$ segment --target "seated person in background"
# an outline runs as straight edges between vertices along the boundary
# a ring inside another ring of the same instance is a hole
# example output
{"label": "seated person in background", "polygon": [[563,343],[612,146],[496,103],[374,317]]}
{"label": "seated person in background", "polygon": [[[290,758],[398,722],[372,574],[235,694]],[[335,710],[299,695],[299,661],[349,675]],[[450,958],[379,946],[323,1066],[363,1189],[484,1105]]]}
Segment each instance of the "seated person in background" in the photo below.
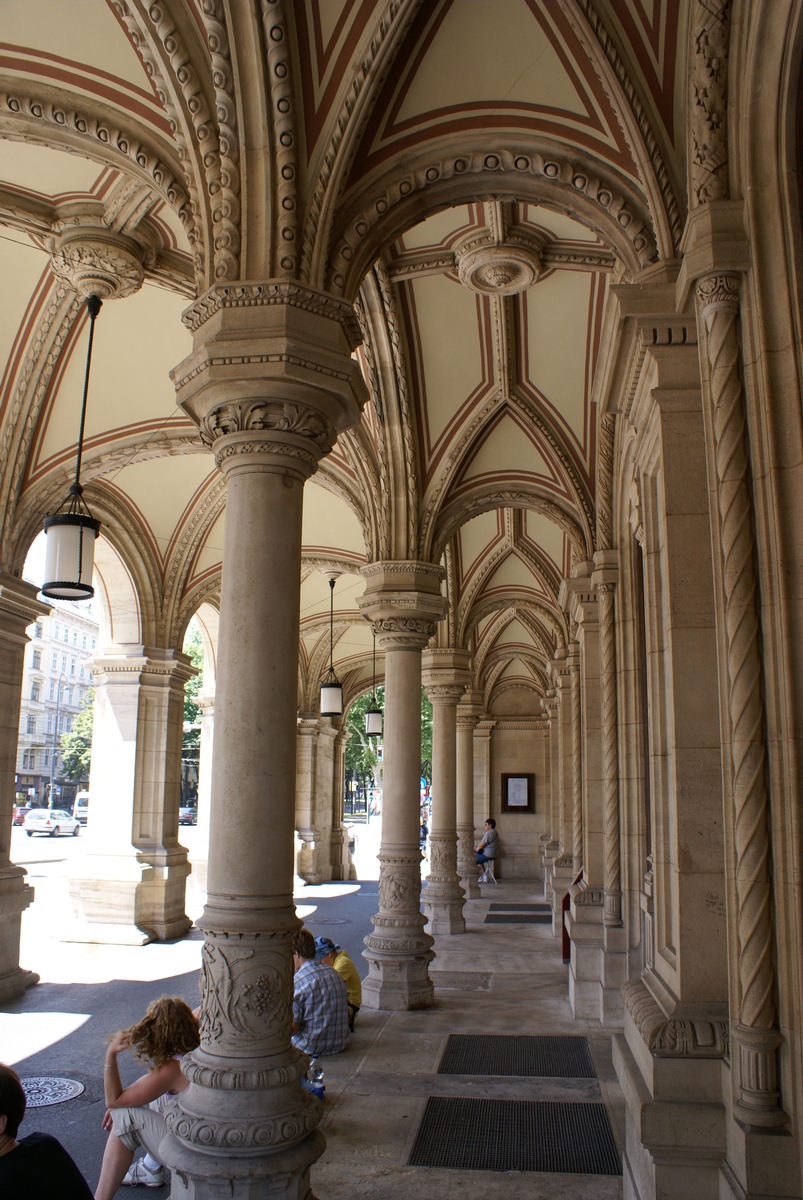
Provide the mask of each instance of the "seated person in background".
{"label": "seated person in background", "polygon": [[361,1003],[361,980],[356,966],[347,953],[338,945],[333,943],[328,937],[320,936],[315,939],[316,953],[316,960],[333,967],[344,980],[347,988],[348,1004],[348,1020],[350,1032],[354,1031],[355,1018]]}
{"label": "seated person in background", "polygon": [[475,848],[475,860],[482,868],[486,862],[495,858],[498,854],[499,842],[495,819],[489,817],[485,822],[485,832],[480,842]]}
{"label": "seated person in background", "polygon": [[[155,1157],[151,1168],[143,1158],[131,1164],[137,1146],[143,1146],[151,1156],[158,1155],[159,1146],[167,1130],[164,1114],[189,1083],[181,1071],[181,1057],[200,1044],[198,1018],[181,998],[162,997],[150,1004],[143,1018],[129,1030],[120,1031],[111,1038],[106,1051],[104,1071],[104,1094],[107,1107],[101,1126],[109,1133],[94,1200],[111,1200],[121,1185],[160,1187],[164,1181],[163,1168]],[[124,1049],[131,1049],[135,1056],[151,1063],[149,1071],[125,1089],[122,1085],[117,1058]]]}
{"label": "seated person in background", "polygon": [[332,967],[316,959],[315,939],[308,929],[302,928],[294,931],[292,944],[295,976],[292,1010],[292,1044],[311,1056],[337,1053],[345,1049],[349,1039],[347,989],[344,980]]}
{"label": "seated person in background", "polygon": [[33,1132],[17,1142],[16,1135],[25,1111],[26,1097],[18,1076],[12,1068],[0,1063],[0,1195],[6,1200],[82,1200],[92,1200],[90,1189],[70,1156],[57,1140],[48,1134]]}

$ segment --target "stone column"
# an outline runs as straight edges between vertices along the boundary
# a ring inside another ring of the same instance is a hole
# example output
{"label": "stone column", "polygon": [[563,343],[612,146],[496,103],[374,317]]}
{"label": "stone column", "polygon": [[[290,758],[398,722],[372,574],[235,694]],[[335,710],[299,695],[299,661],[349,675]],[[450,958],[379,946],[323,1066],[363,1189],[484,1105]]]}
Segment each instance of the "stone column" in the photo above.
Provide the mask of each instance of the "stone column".
{"label": "stone column", "polygon": [[344,880],[358,877],[349,853],[348,835],[344,814],[345,753],[348,736],[348,730],[341,728],[337,734],[333,750],[333,791],[331,848],[332,878]]}
{"label": "stone column", "polygon": [[463,914],[464,893],[457,872],[456,791],[456,752],[457,704],[470,680],[470,655],[464,651],[431,648],[423,653],[423,680],[425,691],[433,706],[433,801],[430,836],[430,872],[422,897],[422,907],[432,935],[465,933],[465,920]]}
{"label": "stone column", "polygon": [[[484,832],[484,821],[492,812],[491,769],[491,737],[497,721],[490,719],[480,719],[475,727],[474,738],[474,835]],[[494,866],[498,869],[499,865],[497,861]]]}
{"label": "stone column", "polygon": [[216,286],[187,311],[184,318],[195,334],[195,351],[173,372],[179,400],[196,421],[227,483],[218,662],[208,892],[203,918],[201,1046],[184,1060],[188,1084],[159,1152],[173,1171],[173,1194],[189,1198],[243,1200],[257,1195],[302,1200],[310,1198],[309,1168],[323,1150],[320,1104],[297,1084],[307,1060],[290,1043],[292,982],[291,935],[299,923],[292,904],[300,563],[303,486],[340,431],[356,421],[366,393],[351,352],[360,336],[349,305],[297,284],[270,281]]}
{"label": "stone column", "polygon": [[137,944],[150,940],[167,940],[183,935],[192,924],[185,912],[185,890],[190,868],[186,849],[178,842],[178,821],[184,686],[193,673],[188,657],[174,650],[136,645],[120,646],[114,652],[92,660],[95,694],[93,754],[91,772],[92,814],[86,830],[85,877],[73,877],[70,889],[78,924],[73,936],[92,941]]}
{"label": "stone column", "polygon": [[296,874],[308,884],[316,884],[324,881],[319,862],[321,848],[316,829],[315,807],[318,775],[318,746],[321,718],[315,714],[309,714],[299,719],[297,723],[295,826],[301,844],[297,855]]}
{"label": "stone column", "polygon": [[357,604],[370,621],[385,656],[385,697],[382,837],[380,850],[379,911],[373,919],[374,931],[365,940],[369,974],[363,985],[363,1004],[374,1009],[411,1009],[431,1006],[435,997],[427,966],[433,957],[431,936],[423,931],[425,920],[421,910],[419,791],[420,761],[421,651],[434,634],[436,623],[444,614],[446,604],[441,594],[442,568],[431,564],[412,562],[377,562],[362,569],[367,589]]}
{"label": "stone column", "polygon": [[199,693],[197,700],[200,711],[200,747],[199,756],[196,849],[196,853],[192,859],[192,873],[191,882],[205,895],[207,883],[209,840],[211,815],[211,789],[215,718],[215,693]]}
{"label": "stone column", "polygon": [[[542,843],[542,861],[544,873],[544,899],[553,907],[553,926],[555,913],[554,900],[556,888],[554,876],[555,864],[559,857],[561,848],[559,836],[560,826],[560,751],[557,689],[553,685],[547,689],[545,698],[542,702],[542,709],[549,724],[548,740],[549,782],[549,802],[548,825]],[[550,662],[549,667],[551,674],[554,664]]]}
{"label": "stone column", "polygon": [[50,608],[36,599],[37,588],[19,579],[0,573],[0,1003],[10,1002],[39,980],[39,975],[21,968],[19,963],[22,914],[34,899],[34,890],[25,880],[27,871],[9,861],[15,789],[16,756],[19,730],[24,653],[28,639],[26,629],[35,619],[48,613]]}
{"label": "stone column", "polygon": [[575,756],[575,695],[574,680],[579,679],[578,654],[577,646],[575,642],[569,647],[559,647],[555,655],[553,670],[556,691],[559,757],[558,797],[559,817],[557,834],[561,849],[553,861],[552,879],[553,893],[553,933],[561,934],[563,926],[563,899],[582,865],[575,857],[575,810],[576,800],[575,773],[578,766]]}
{"label": "stone column", "polygon": [[466,899],[479,898],[481,894],[478,882],[478,872],[474,855],[475,835],[474,802],[474,731],[481,714],[482,693],[478,691],[468,691],[457,709],[457,766],[456,791],[457,871]]}

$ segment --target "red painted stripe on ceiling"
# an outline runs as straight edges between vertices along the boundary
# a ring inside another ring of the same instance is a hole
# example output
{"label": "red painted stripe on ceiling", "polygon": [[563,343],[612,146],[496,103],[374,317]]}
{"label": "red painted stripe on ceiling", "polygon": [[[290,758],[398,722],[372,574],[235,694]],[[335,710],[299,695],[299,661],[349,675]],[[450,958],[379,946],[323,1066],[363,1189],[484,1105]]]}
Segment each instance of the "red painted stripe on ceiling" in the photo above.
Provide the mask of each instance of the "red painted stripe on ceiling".
{"label": "red painted stripe on ceiling", "polygon": [[[610,6],[616,16],[640,66],[645,80],[669,136],[674,142],[674,87],[677,64],[679,14],[680,10],[679,0],[654,0],[656,18],[653,22],[641,0],[609,0]],[[652,53],[639,52],[640,45],[649,47]],[[659,64],[660,72],[656,68],[655,63]]]}
{"label": "red painted stripe on ceiling", "polygon": [[[366,171],[373,169],[385,159],[415,147],[433,136],[464,131],[474,128],[521,128],[567,139],[567,125],[570,141],[590,149],[633,175],[637,169],[607,96],[558,4],[550,5],[548,11],[528,0],[528,6],[561,60],[586,111],[586,118],[567,112],[559,122],[560,110],[549,106],[530,106],[503,102],[447,106],[400,122],[395,120],[418,69],[437,31],[455,0],[446,0],[435,8],[423,6],[423,17],[414,23],[396,61],[407,64],[402,80],[392,73],[377,99],[352,170],[349,186]],[[605,132],[616,148],[591,133],[595,130]],[[573,54],[569,57],[560,39],[572,48]],[[465,114],[463,119],[449,117],[456,113]],[[505,119],[497,114],[502,110],[508,114]],[[588,133],[574,128],[585,125]]]}
{"label": "red painted stripe on ceiling", "polygon": [[[374,14],[379,5],[379,0],[348,0],[331,38],[325,44],[316,14],[316,6],[296,1],[291,10],[295,19],[301,72],[300,84],[304,107],[303,118],[307,148],[309,153],[317,141],[330,114],[330,110],[345,79],[351,80],[354,67],[353,60],[357,46],[367,26],[372,23]],[[328,73],[329,78],[316,102],[317,86]],[[351,27],[346,31],[350,19]]]}
{"label": "red painted stripe on ceiling", "polygon": [[16,387],[17,375],[28,349],[31,340],[35,333],[40,314],[53,286],[53,277],[48,265],[41,274],[23,314],[13,339],[0,384],[0,419],[4,418]]}

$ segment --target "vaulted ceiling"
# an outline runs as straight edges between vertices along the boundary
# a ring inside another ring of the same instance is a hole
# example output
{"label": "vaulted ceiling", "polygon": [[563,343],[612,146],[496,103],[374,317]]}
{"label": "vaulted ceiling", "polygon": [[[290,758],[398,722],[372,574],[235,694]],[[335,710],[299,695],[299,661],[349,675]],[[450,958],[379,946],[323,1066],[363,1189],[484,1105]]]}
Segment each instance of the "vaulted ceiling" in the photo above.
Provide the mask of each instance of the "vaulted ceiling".
{"label": "vaulted ceiling", "polygon": [[86,342],[86,316],[64,263],[80,230],[117,248],[116,270],[131,275],[130,294],[105,302],[97,324],[83,472],[87,497],[140,596],[139,637],[148,644],[175,644],[197,605],[218,600],[226,494],[210,455],[176,401],[169,372],[191,349],[182,309],[217,278],[295,277],[353,300],[365,339],[357,354],[371,393],[359,427],[344,434],[305,490],[301,592],[300,706],[315,711],[318,679],[328,660],[328,571],[341,571],[335,591],[335,666],[352,698],[371,683],[371,635],[356,606],[362,564],[384,557],[444,562],[450,607],[439,643],[470,648],[489,711],[538,713],[547,660],[569,635],[558,601],[560,580],[595,551],[598,418],[594,380],[606,333],[605,306],[611,285],[641,277],[676,255],[684,213],[685,46],[689,5],[677,0],[294,0],[182,0],[160,7],[133,0],[4,0],[0,14],[0,496],[2,504],[0,567],[18,574],[44,514],[60,502],[74,467]]}

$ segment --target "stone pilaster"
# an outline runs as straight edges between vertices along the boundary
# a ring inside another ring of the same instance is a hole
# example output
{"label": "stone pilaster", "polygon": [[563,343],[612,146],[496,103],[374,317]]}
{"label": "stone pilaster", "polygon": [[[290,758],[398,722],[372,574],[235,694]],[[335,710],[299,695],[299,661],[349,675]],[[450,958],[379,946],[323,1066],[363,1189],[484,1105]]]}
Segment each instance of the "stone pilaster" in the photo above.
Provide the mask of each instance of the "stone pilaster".
{"label": "stone pilaster", "polygon": [[457,709],[457,768],[456,789],[457,871],[466,899],[479,898],[481,894],[478,882],[478,875],[474,851],[475,838],[474,797],[474,730],[482,715],[482,693],[477,690],[465,693]]}
{"label": "stone pilaster", "polygon": [[220,614],[208,893],[203,919],[201,1046],[184,1061],[189,1084],[169,1122],[173,1134],[162,1142],[161,1153],[181,1184],[181,1196],[206,1200],[223,1195],[238,1200],[257,1195],[309,1200],[309,1168],[323,1150],[320,1104],[297,1084],[306,1060],[289,1042],[292,985],[291,936],[298,923],[293,902],[293,854],[296,763],[296,723],[302,506],[304,484],[341,430],[356,422],[366,394],[351,352],[359,337],[351,309],[341,301],[299,285],[270,281],[216,286],[189,309],[184,319],[195,335],[195,350],[174,372],[178,398],[197,423],[226,481],[227,493]]}
{"label": "stone pilaster", "polygon": [[296,827],[301,844],[296,867],[297,874],[308,884],[319,884],[332,878],[332,820],[335,780],[335,744],[339,731],[328,718],[309,716],[297,722]]}
{"label": "stone pilaster", "polygon": [[[560,828],[560,749],[557,692],[554,685],[548,688],[542,703],[542,710],[548,723],[549,800],[547,832],[543,835],[541,843],[541,858],[544,875],[544,898],[551,906],[554,914],[555,881],[553,877],[556,861],[560,854],[559,832]],[[550,675],[554,664],[549,663]]]}
{"label": "stone pilaster", "polygon": [[19,729],[24,653],[28,639],[26,629],[35,619],[49,612],[49,606],[38,601],[35,586],[0,573],[0,1003],[10,1002],[39,980],[39,975],[19,966],[21,915],[34,899],[34,890],[26,881],[27,871],[9,861],[15,789],[16,758]]}
{"label": "stone pilaster", "polygon": [[356,870],[350,854],[348,834],[344,813],[345,754],[348,731],[341,728],[337,734],[333,749],[333,782],[332,829],[331,846],[332,878],[346,880],[357,877]]}
{"label": "stone pilaster", "polygon": [[91,773],[92,815],[86,831],[85,876],[71,879],[71,892],[77,923],[70,936],[91,941],[137,943],[149,940],[168,940],[185,934],[191,923],[185,912],[186,878],[191,873],[186,850],[177,840],[184,685],[194,672],[186,656],[168,649],[129,644],[93,661],[95,697],[93,753]]}
{"label": "stone pilaster", "polygon": [[422,897],[422,908],[433,936],[466,932],[463,910],[464,893],[457,872],[456,781],[456,756],[457,704],[470,680],[470,656],[466,651],[431,649],[423,653],[423,685],[433,707],[433,804],[430,835],[430,872]]}
{"label": "stone pilaster", "polygon": [[420,762],[421,651],[435,633],[436,622],[444,616],[445,602],[441,594],[442,569],[432,564],[405,561],[373,563],[363,569],[367,589],[357,604],[370,622],[385,656],[385,698],[382,838],[380,851],[379,910],[373,919],[374,931],[366,938],[364,955],[369,965],[369,975],[363,983],[363,1005],[378,1009],[411,1009],[431,1006],[435,995],[427,967],[433,956],[431,936],[423,931],[425,919],[421,911],[419,792]]}

